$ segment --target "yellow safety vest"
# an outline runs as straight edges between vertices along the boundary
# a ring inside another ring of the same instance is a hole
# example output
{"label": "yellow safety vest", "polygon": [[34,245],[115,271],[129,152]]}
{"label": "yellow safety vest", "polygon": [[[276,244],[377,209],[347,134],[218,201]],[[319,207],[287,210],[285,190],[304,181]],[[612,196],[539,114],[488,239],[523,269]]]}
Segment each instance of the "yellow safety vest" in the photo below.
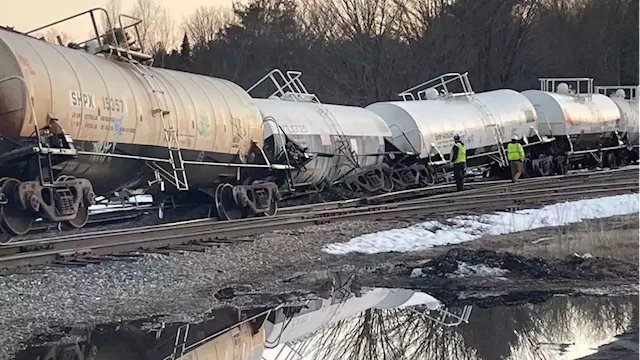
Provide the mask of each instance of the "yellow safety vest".
{"label": "yellow safety vest", "polygon": [[466,160],[466,150],[464,146],[460,143],[455,143],[454,146],[458,147],[458,153],[456,158],[451,160],[453,164],[464,163]]}
{"label": "yellow safety vest", "polygon": [[508,143],[507,150],[507,157],[509,161],[524,160],[525,154],[522,145],[519,143]]}

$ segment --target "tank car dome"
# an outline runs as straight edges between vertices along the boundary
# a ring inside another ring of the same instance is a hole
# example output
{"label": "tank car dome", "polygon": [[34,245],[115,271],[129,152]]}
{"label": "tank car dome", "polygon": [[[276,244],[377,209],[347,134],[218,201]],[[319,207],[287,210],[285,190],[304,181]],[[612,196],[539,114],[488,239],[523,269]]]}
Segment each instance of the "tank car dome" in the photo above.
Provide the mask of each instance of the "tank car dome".
{"label": "tank car dome", "polygon": [[621,98],[626,98],[626,94],[624,90],[623,89],[619,89],[615,92],[615,96]]}
{"label": "tank car dome", "polygon": [[564,83],[560,83],[557,87],[557,91],[558,93],[567,94],[569,93],[569,88],[568,84]]}
{"label": "tank car dome", "polygon": [[433,88],[430,88],[426,90],[425,95],[427,100],[434,100],[439,98],[439,94],[437,90]]}

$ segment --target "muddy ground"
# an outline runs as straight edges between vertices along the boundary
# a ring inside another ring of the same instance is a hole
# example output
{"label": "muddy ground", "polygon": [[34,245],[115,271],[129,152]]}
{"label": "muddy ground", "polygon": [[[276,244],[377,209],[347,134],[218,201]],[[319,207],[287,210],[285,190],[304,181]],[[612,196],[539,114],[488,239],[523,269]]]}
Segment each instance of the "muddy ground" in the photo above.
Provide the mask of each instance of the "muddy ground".
{"label": "muddy ground", "polygon": [[[107,263],[78,268],[62,268],[49,267],[0,278],[0,313],[4,316],[0,333],[0,355],[19,350],[17,345],[34,336],[69,326],[131,320],[160,315],[170,317],[172,321],[194,321],[211,309],[229,305],[245,308],[275,305],[328,295],[332,288],[335,274],[356,275],[352,290],[362,287],[402,287],[422,290],[440,299],[449,307],[465,304],[487,307],[503,304],[543,301],[556,294],[638,294],[638,214],[584,222],[559,228],[550,228],[499,236],[486,236],[474,241],[453,246],[443,246],[420,252],[398,253],[331,255],[320,251],[325,244],[347,241],[355,236],[378,231],[409,226],[428,219],[419,217],[388,221],[355,221],[312,226],[303,229],[275,231],[254,237],[255,241],[232,246],[222,245],[204,253],[188,252],[169,255],[148,255],[130,262]],[[479,274],[467,271],[479,265],[495,273]]]}
{"label": "muddy ground", "polygon": [[[478,306],[491,306],[524,302],[544,301],[555,294],[635,294],[638,290],[638,214],[589,221],[562,227],[552,227],[499,236],[484,236],[478,240],[451,246],[443,246],[420,252],[332,255],[321,253],[318,257],[308,256],[293,263],[275,265],[270,271],[261,272],[255,281],[243,282],[244,289],[255,289],[270,283],[276,278],[283,289],[305,289],[317,294],[330,287],[324,280],[331,281],[328,277],[333,271],[356,272],[359,286],[380,287],[399,287],[417,289],[430,293],[451,306],[470,304]],[[463,277],[450,277],[462,263],[509,270],[499,277],[473,273]],[[310,242],[323,242],[316,237],[323,232],[311,232],[307,229],[282,232],[283,238],[305,234]],[[335,224],[334,236],[345,237],[345,241],[352,236],[350,229],[340,229],[340,225]],[[394,220],[394,227],[409,226],[425,219]],[[387,222],[379,222],[368,226],[386,228]],[[414,277],[409,275],[420,268],[424,276]]]}

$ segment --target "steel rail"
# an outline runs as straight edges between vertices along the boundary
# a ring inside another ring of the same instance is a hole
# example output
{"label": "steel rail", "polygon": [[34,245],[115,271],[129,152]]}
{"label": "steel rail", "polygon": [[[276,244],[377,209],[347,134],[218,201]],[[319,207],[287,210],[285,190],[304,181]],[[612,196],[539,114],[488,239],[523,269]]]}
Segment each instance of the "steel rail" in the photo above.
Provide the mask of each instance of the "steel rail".
{"label": "steel rail", "polygon": [[[423,196],[440,197],[455,193],[455,184],[440,184],[432,186],[398,191],[389,193],[359,198],[320,203],[307,204],[280,208],[277,213],[280,215],[306,211],[312,211],[354,207],[369,204],[376,204],[394,202]],[[465,194],[482,191],[507,191],[506,188],[533,188],[537,186],[544,187],[546,183],[561,181],[567,183],[571,181],[582,182],[594,180],[604,177],[610,177],[614,175],[638,177],[638,167],[630,166],[624,168],[614,169],[609,169],[543,177],[527,178],[513,185],[510,180],[488,180],[472,181],[465,184]],[[109,216],[100,219],[94,218],[89,220],[88,224],[92,227],[105,223],[116,222],[120,220],[134,219],[140,216],[145,212],[157,210],[157,206],[145,205],[139,208],[131,207],[108,211]],[[33,231],[23,237],[15,237],[14,243],[25,244],[31,244],[44,240],[44,237],[34,237],[38,233],[42,234],[57,225],[53,223],[42,223],[35,226]],[[214,218],[200,218],[152,226],[171,226],[191,222],[204,222],[219,221]],[[57,237],[82,236],[87,233],[71,233],[67,231],[57,232]],[[136,229],[135,225],[124,229],[120,229],[112,231],[123,231]],[[105,216],[105,213],[96,213],[92,216]],[[246,219],[250,221],[263,218]],[[116,215],[119,213],[126,213],[127,215]]]}
{"label": "steel rail", "polygon": [[523,195],[519,193],[488,194],[484,197],[451,202],[428,204],[421,203],[395,207],[373,206],[366,208],[342,209],[338,212],[325,211],[305,213],[297,217],[285,217],[266,222],[248,224],[240,222],[222,227],[196,225],[188,228],[148,229],[126,233],[96,234],[81,240],[61,240],[49,245],[56,248],[44,250],[0,256],[0,268],[12,268],[20,266],[43,264],[62,259],[106,255],[116,252],[127,252],[154,249],[191,242],[205,243],[218,241],[221,237],[226,242],[235,242],[226,238],[259,234],[272,230],[294,228],[337,221],[371,219],[375,220],[410,216],[438,216],[467,213],[473,210],[486,212],[509,209],[526,205],[538,205],[585,198],[638,192],[638,184],[628,185],[606,184],[606,188],[584,189],[566,189],[562,191]]}
{"label": "steel rail", "polygon": [[[455,197],[446,198],[438,195],[408,200],[404,199],[395,202],[385,203],[379,203],[366,199],[359,203],[333,204],[329,206],[322,204],[314,208],[309,208],[304,212],[279,214],[274,217],[262,217],[224,221],[219,221],[213,218],[189,220],[179,222],[122,229],[117,229],[41,238],[15,242],[0,248],[0,255],[6,254],[7,249],[34,246],[45,246],[63,241],[81,240],[88,237],[103,236],[123,233],[142,232],[146,230],[181,229],[197,226],[214,226],[219,229],[234,226],[238,224],[250,224],[270,222],[282,218],[303,216],[305,213],[312,212],[318,215],[333,211],[348,211],[356,207],[363,208],[374,205],[380,208],[384,206],[393,207],[397,204],[418,203],[430,203],[437,201],[448,203],[454,200],[458,202],[468,199],[493,197],[497,193],[509,192],[516,194],[523,194],[539,192],[562,191],[569,186],[573,189],[580,189],[599,188],[598,183],[584,185],[583,179],[576,182],[563,182],[564,187],[553,188],[548,184],[542,184],[542,189],[526,187],[522,188],[515,184],[511,187],[499,185],[494,188],[487,188],[456,193]],[[624,178],[621,178],[607,184],[614,184],[633,185]]]}
{"label": "steel rail", "polygon": [[[618,175],[623,176],[632,176],[638,179],[639,171],[639,167],[627,167],[618,169],[610,169],[599,171],[594,171],[542,177],[530,178],[523,179],[517,183],[512,183],[511,180],[496,180],[471,182],[465,183],[465,193],[483,191],[491,187],[497,188],[506,186],[515,187],[544,186],[539,184],[560,181],[580,181],[595,180],[605,177],[607,178]],[[455,188],[456,184],[442,184],[433,186],[404,190],[356,199],[352,199],[329,202],[318,204],[310,204],[287,207],[279,209],[277,213],[291,212],[322,207],[329,208],[342,207],[348,204],[360,204],[364,201],[369,202],[388,199],[395,200],[404,196],[410,197],[423,196],[438,190],[444,191],[449,190],[443,194],[437,194],[432,196],[445,196],[451,193],[456,193]]]}
{"label": "steel rail", "polygon": [[[231,227],[241,224],[253,224],[266,223],[284,218],[301,217],[308,212],[320,217],[324,214],[334,214],[338,211],[344,212],[357,207],[363,210],[373,209],[369,206],[375,206],[379,209],[386,207],[396,207],[402,205],[439,202],[449,203],[453,201],[459,202],[467,199],[488,198],[493,197],[497,193],[528,194],[551,192],[560,192],[569,187],[574,190],[581,189],[600,188],[599,183],[582,185],[585,179],[562,183],[563,187],[551,188],[549,184],[537,184],[535,188],[531,188],[522,184],[509,184],[513,186],[497,185],[491,188],[478,189],[474,191],[467,191],[456,193],[455,197],[445,198],[438,195],[408,200],[404,199],[395,202],[385,203],[379,203],[366,199],[357,203],[349,203],[319,204],[314,208],[307,208],[305,212],[279,214],[274,217],[263,217],[224,221],[220,221],[211,218],[190,220],[172,223],[101,231],[34,239],[16,242],[0,247],[0,256],[5,255],[10,252],[14,253],[23,248],[48,246],[65,241],[77,241],[88,238],[108,236],[118,234],[128,234],[132,232],[144,233],[146,231],[154,231],[166,229],[176,230],[197,227],[213,227],[220,229]],[[606,184],[617,184],[630,186],[637,183],[629,182],[624,178],[620,178]],[[607,177],[601,180],[609,180]]]}

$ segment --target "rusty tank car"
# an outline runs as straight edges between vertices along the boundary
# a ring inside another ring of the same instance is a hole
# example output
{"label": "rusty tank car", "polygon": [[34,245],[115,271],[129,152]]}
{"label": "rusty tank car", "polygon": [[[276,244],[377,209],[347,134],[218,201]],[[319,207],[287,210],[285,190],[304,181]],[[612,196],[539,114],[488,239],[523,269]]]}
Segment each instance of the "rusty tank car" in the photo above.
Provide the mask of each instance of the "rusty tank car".
{"label": "rusty tank car", "polygon": [[[227,80],[146,66],[153,57],[134,47],[126,31],[137,30],[138,20],[121,15],[118,27],[109,25],[106,34],[99,33],[95,17],[102,12],[109,21],[104,9],[93,9],[25,33],[6,28],[0,29],[0,225],[4,239],[27,233],[34,219],[39,217],[75,228],[83,227],[88,217],[88,207],[93,204],[96,194],[103,195],[123,188],[140,189],[152,194],[201,191],[211,195],[221,218],[255,215],[274,215],[277,207],[278,184],[261,180],[274,171],[282,171],[288,167],[269,163],[262,150],[263,140],[262,117],[252,98],[239,86]],[[96,37],[82,43],[64,46],[47,42],[30,35],[36,32],[80,16],[89,16],[93,22]],[[131,20],[131,25],[123,26],[123,20]]]}

